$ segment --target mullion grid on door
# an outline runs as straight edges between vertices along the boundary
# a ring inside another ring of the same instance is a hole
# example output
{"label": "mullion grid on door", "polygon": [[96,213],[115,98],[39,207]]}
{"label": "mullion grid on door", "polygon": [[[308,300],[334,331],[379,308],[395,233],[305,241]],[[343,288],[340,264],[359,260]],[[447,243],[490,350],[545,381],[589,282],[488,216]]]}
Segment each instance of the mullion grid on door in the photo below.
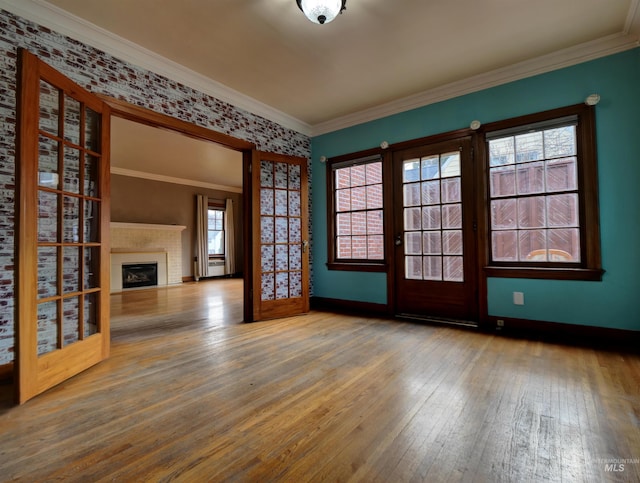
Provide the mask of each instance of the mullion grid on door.
{"label": "mullion grid on door", "polygon": [[260,201],[261,235],[261,300],[266,301],[302,297],[301,201],[300,166],[292,164],[262,160],[260,166]]}
{"label": "mullion grid on door", "polygon": [[419,280],[448,281],[462,282],[462,208],[460,194],[460,157],[458,152],[453,152],[404,161],[403,179],[405,278]]}

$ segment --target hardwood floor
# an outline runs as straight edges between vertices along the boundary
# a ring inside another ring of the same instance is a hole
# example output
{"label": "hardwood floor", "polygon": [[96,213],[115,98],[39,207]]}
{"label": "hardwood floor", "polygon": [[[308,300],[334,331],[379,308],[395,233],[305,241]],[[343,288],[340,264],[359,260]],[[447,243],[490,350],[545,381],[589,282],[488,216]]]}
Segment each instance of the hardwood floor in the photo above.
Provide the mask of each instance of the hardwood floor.
{"label": "hardwood floor", "polygon": [[112,357],[19,407],[10,407],[4,390],[0,415],[0,480],[5,481],[243,481],[361,481],[365,482],[444,481],[570,481],[640,481],[640,356],[483,334],[474,331],[389,320],[315,312],[299,317],[248,324],[242,324],[241,280],[225,280],[186,284],[182,287],[131,292],[112,296]]}

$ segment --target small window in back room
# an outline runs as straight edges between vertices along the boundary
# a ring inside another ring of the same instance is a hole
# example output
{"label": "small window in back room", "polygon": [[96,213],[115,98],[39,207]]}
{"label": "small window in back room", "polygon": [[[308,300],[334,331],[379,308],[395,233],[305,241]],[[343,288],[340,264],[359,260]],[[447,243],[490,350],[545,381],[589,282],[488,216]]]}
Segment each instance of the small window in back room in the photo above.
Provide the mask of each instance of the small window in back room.
{"label": "small window in back room", "polygon": [[210,207],[208,210],[208,251],[209,257],[224,257],[224,210]]}

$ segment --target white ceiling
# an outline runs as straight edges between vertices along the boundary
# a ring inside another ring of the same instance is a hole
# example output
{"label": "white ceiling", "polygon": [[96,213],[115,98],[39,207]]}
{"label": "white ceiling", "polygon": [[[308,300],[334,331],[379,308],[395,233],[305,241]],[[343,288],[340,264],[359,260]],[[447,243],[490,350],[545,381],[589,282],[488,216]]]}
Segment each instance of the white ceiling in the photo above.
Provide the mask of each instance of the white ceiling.
{"label": "white ceiling", "polygon": [[234,192],[242,192],[242,153],[228,149],[214,143],[195,139],[188,136],[130,121],[112,115],[111,122],[111,173],[142,178]]}
{"label": "white ceiling", "polygon": [[640,0],[347,0],[347,10],[331,23],[321,26],[307,20],[292,0],[0,0],[0,6],[131,62],[167,76],[308,135],[315,135],[524,77],[636,47],[640,36]]}
{"label": "white ceiling", "polygon": [[595,41],[633,33],[637,46],[639,17],[637,0],[347,0],[347,10],[332,22],[321,26],[307,20],[292,0],[48,0],[54,5],[76,16],[233,89],[311,126],[499,69]]}

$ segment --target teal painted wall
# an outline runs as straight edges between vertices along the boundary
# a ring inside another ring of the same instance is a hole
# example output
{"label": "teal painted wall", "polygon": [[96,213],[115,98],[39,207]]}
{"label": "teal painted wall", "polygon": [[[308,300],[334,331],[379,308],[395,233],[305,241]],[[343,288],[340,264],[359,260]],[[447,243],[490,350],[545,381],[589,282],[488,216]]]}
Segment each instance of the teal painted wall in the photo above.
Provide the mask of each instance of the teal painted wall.
{"label": "teal painted wall", "polygon": [[[312,138],[313,185],[312,198],[314,245],[313,249],[314,269],[313,282],[315,296],[386,304],[386,274],[327,270],[326,213],[326,168],[319,160],[320,156],[330,157],[375,147],[384,140],[394,143],[468,127],[471,120],[478,119],[485,123],[579,103],[592,93],[600,93],[601,101],[596,108],[602,259],[606,272],[601,282],[552,281],[491,278],[488,282],[488,307],[490,315],[615,328],[640,330],[640,48],[452,99]],[[525,306],[517,306],[512,303],[514,291],[524,292]]]}

